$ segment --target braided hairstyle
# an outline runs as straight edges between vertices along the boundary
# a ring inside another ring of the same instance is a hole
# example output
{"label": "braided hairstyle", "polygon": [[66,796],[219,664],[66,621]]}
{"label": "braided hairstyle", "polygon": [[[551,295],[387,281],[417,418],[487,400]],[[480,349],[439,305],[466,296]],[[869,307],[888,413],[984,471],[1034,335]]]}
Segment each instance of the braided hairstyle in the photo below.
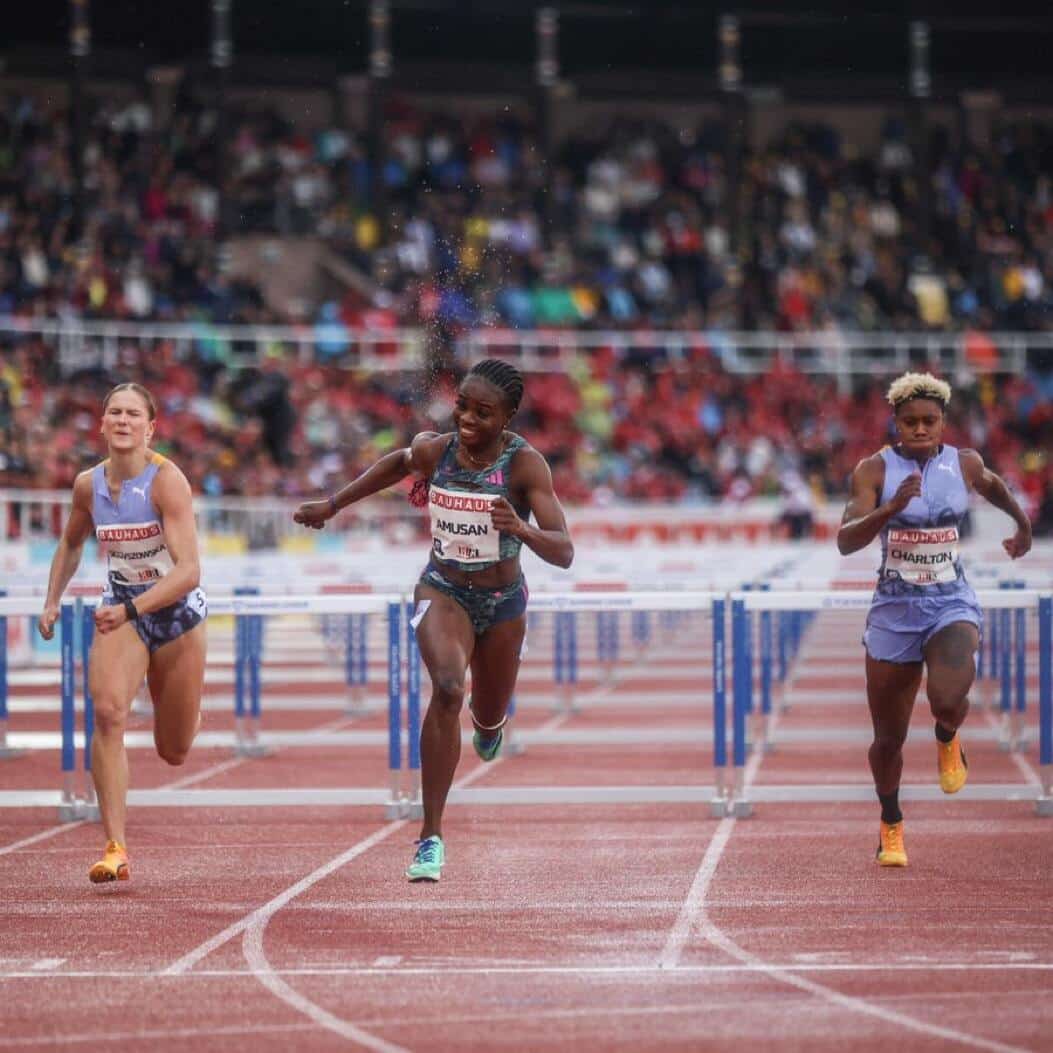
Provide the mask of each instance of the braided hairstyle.
{"label": "braided hairstyle", "polygon": [[518,410],[524,391],[524,383],[522,375],[516,367],[502,360],[490,358],[476,363],[469,372],[468,376],[477,376],[487,381],[503,393],[513,414]]}
{"label": "braided hairstyle", "polygon": [[[488,382],[500,391],[505,398],[512,415],[518,410],[524,391],[524,383],[522,375],[517,368],[502,360],[490,358],[479,361],[470,369],[468,376],[478,377]],[[410,503],[416,507],[424,507],[428,502],[429,480],[421,479],[414,483],[408,496]]]}

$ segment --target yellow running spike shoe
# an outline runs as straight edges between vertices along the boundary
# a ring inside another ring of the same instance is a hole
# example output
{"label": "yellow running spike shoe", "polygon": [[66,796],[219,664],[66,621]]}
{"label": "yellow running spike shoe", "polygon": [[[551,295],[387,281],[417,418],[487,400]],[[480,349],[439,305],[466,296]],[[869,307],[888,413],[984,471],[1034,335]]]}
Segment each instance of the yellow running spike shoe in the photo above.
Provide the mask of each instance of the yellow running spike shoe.
{"label": "yellow running spike shoe", "polygon": [[125,881],[129,879],[130,875],[127,852],[124,846],[114,841],[109,841],[106,846],[104,856],[91,867],[89,873],[89,878],[92,883],[105,883],[115,881]]}
{"label": "yellow running spike shoe", "polygon": [[968,767],[965,753],[961,746],[957,732],[949,743],[944,743],[937,740],[939,782],[942,791],[946,794],[952,794],[957,792],[966,784],[968,773]]}
{"label": "yellow running spike shoe", "polygon": [[894,867],[906,867],[908,862],[903,840],[903,820],[897,823],[891,824],[881,821],[880,825],[879,846],[877,853],[877,861],[881,866]]}

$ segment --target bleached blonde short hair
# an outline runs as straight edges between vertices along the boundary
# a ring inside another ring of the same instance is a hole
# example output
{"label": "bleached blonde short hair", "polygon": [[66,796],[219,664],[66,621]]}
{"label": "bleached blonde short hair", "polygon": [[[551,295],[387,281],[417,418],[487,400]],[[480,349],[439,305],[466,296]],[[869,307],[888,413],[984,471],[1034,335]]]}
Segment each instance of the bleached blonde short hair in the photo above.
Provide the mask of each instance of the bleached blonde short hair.
{"label": "bleached blonde short hair", "polygon": [[951,387],[946,381],[939,379],[928,373],[920,373],[908,372],[895,379],[890,386],[887,393],[887,400],[894,409],[903,403],[915,398],[931,399],[940,403],[946,409],[951,397]]}

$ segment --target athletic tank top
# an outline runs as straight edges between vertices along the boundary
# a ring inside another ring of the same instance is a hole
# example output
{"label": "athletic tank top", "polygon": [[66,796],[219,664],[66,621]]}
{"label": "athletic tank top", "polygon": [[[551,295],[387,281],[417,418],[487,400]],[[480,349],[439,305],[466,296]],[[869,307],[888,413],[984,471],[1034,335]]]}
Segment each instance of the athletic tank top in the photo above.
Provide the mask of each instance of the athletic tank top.
{"label": "athletic tank top", "polygon": [[145,470],[136,477],[122,482],[120,495],[116,503],[112,500],[105,472],[108,460],[93,468],[93,499],[92,514],[97,539],[107,555],[107,571],[110,582],[126,585],[151,584],[172,569],[173,563],[165,542],[162,525],[151,501],[152,484],[165,458],[151,451]]}
{"label": "athletic tank top", "polygon": [[[432,540],[432,555],[435,560],[468,572],[480,571],[519,554],[523,542],[517,537],[499,533],[491,523],[490,510],[495,497],[509,497],[509,469],[513,456],[527,443],[519,436],[509,432],[508,441],[498,458],[490,465],[478,470],[465,469],[456,461],[460,437],[452,436],[429,481],[428,495]],[[516,513],[525,520],[529,518],[529,508],[516,508]]]}
{"label": "athletic tank top", "polygon": [[[962,476],[957,447],[944,444],[921,468],[922,484],[920,497],[916,497],[882,529],[880,537],[882,553],[878,591],[895,592],[911,591],[934,592],[952,591],[965,581],[959,555],[959,527],[968,507],[968,491]],[[919,462],[903,456],[890,446],[880,452],[886,468],[880,503],[890,501],[905,478],[919,471]]]}

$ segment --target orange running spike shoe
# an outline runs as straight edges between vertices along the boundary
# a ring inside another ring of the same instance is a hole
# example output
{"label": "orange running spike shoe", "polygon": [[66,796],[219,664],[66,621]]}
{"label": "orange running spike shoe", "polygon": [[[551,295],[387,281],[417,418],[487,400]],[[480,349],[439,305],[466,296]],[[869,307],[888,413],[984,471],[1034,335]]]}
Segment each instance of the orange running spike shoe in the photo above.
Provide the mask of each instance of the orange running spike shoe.
{"label": "orange running spike shoe", "polygon": [[897,823],[891,824],[881,821],[880,825],[879,846],[877,853],[877,861],[881,866],[892,867],[906,867],[908,862],[903,839],[903,820]]}
{"label": "orange running spike shoe", "polygon": [[89,871],[89,878],[92,883],[105,883],[115,881],[125,881],[129,879],[130,875],[127,852],[124,846],[114,841],[108,841],[103,858],[94,864]]}
{"label": "orange running spike shoe", "polygon": [[949,743],[944,743],[937,740],[938,768],[940,788],[946,794],[952,794],[957,792],[966,784],[968,773],[968,767],[965,753],[961,746],[957,732]]}

